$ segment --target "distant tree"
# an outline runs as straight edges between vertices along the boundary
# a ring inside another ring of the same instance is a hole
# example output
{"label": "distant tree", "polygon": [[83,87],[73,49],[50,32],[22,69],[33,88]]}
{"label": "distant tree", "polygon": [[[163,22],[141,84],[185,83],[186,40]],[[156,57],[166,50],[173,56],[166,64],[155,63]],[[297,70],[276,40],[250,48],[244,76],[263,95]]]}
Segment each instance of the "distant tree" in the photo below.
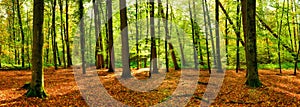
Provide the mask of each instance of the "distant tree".
{"label": "distant tree", "polygon": [[44,40],[43,31],[44,11],[44,0],[34,0],[33,19],[33,36],[32,55],[32,74],[31,83],[29,89],[26,94],[27,97],[37,97],[42,98],[47,97],[47,95],[44,88],[44,81],[43,62],[43,44]]}
{"label": "distant tree", "polygon": [[246,84],[247,85],[251,87],[259,87],[262,85],[259,79],[258,73],[257,60],[257,55],[256,36],[256,23],[255,19],[256,13],[256,0],[245,0],[246,3],[242,4],[242,6],[246,8],[247,12],[246,14],[243,14],[243,17],[246,17],[245,20],[246,18],[245,22],[246,22],[244,26],[246,26],[246,35],[245,33],[246,39],[246,52],[247,68],[247,72],[248,72]]}

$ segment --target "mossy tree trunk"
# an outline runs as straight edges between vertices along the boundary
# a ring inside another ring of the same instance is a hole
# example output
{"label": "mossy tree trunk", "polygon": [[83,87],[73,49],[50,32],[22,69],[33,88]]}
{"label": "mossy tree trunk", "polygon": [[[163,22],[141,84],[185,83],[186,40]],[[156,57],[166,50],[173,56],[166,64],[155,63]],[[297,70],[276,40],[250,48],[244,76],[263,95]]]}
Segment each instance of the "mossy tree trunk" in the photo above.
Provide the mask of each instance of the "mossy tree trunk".
{"label": "mossy tree trunk", "polygon": [[247,85],[251,87],[259,87],[262,85],[259,79],[258,73],[257,62],[257,52],[256,47],[257,49],[256,42],[256,19],[255,21],[256,0],[246,0],[246,12],[247,10],[246,18],[245,22],[246,22],[246,30],[246,50],[247,74],[248,72],[246,84]]}
{"label": "mossy tree trunk", "polygon": [[44,0],[34,0],[34,4],[33,23],[33,37],[32,56],[32,78],[31,82],[30,87],[26,94],[27,97],[37,97],[42,98],[47,97],[47,95],[44,88],[44,81],[43,62],[43,46],[44,40],[43,33],[42,28],[43,30],[44,11]]}

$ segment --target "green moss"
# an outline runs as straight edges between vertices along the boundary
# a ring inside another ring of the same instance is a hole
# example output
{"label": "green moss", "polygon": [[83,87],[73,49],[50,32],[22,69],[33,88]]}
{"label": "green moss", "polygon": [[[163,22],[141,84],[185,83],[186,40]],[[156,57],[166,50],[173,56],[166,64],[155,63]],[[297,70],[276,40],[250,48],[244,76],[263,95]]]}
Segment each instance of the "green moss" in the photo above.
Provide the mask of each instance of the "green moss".
{"label": "green moss", "polygon": [[30,87],[25,95],[27,96],[25,97],[34,97],[43,98],[43,99],[47,97],[49,97],[49,95],[47,95],[43,87],[41,88],[37,88],[39,87],[32,88]]}
{"label": "green moss", "polygon": [[30,82],[27,82],[23,85],[25,86],[20,87],[23,89],[27,89],[27,91],[30,87]]}
{"label": "green moss", "polygon": [[261,84],[260,80],[256,79],[252,80],[248,80],[246,81],[246,85],[254,88],[261,87],[262,86],[262,82]]}

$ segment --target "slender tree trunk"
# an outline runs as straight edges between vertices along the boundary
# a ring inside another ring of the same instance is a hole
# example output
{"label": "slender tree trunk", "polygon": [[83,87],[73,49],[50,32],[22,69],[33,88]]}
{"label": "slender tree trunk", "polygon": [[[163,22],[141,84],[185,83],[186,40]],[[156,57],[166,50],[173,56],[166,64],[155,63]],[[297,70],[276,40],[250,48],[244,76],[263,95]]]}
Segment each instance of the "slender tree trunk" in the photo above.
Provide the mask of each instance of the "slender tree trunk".
{"label": "slender tree trunk", "polygon": [[[103,52],[101,51],[104,51],[100,49],[100,42],[99,44],[100,40],[102,43],[102,36],[100,27],[101,25],[100,21],[101,21],[100,19],[98,6],[98,2],[95,1],[97,0],[93,0],[94,12],[94,18],[95,30],[96,46],[95,56],[96,60],[96,68],[98,69],[103,68]],[[100,55],[99,53],[100,51]]]}
{"label": "slender tree trunk", "polygon": [[195,31],[196,41],[197,46],[196,44],[196,50],[198,54],[199,52],[200,58],[199,64],[200,63],[202,66],[203,64],[203,57],[201,45],[201,42],[200,29],[196,15],[198,14],[196,10],[196,7],[195,0],[193,0],[193,13],[194,25],[195,29],[194,27]]}
{"label": "slender tree trunk", "polygon": [[210,58],[209,49],[208,44],[209,46],[208,39],[208,31],[207,20],[207,16],[206,12],[207,12],[205,8],[205,2],[206,1],[202,0],[202,4],[203,10],[204,16],[203,14],[204,18],[205,30],[205,34],[206,40],[205,38],[206,42],[206,50],[207,58],[207,62],[209,73],[211,73]]}
{"label": "slender tree trunk", "polygon": [[56,71],[58,69],[57,60],[56,43],[56,31],[55,24],[56,26],[55,21],[56,17],[55,19],[56,15],[55,17],[56,4],[56,0],[53,0],[52,15],[52,34],[53,32],[52,39],[52,43],[53,53],[53,57],[55,69]]}
{"label": "slender tree trunk", "polygon": [[63,50],[62,48],[62,53],[63,65],[65,69],[66,67],[66,62],[65,53],[65,49],[64,34],[64,29],[63,14],[63,5],[62,0],[59,0],[60,11],[61,21],[61,38],[62,46]]}
{"label": "slender tree trunk", "polygon": [[136,49],[137,59],[136,57],[137,69],[141,68],[140,67],[140,62],[139,58],[140,60],[139,56],[140,58],[139,53],[139,42],[138,44],[139,36],[138,21],[138,9],[139,3],[138,5],[138,0],[134,0],[136,1],[135,8],[136,8],[135,13],[136,11],[135,19],[136,23],[135,23],[136,37]]}
{"label": "slender tree trunk", "polygon": [[114,72],[114,66],[115,68],[114,64],[115,60],[114,58],[114,54],[113,39],[113,27],[112,12],[112,0],[107,0],[107,14],[108,12],[107,16],[108,20],[107,18],[108,22],[108,43],[109,41],[108,45],[110,58],[109,68],[109,72]]}
{"label": "slender tree trunk", "polygon": [[226,65],[229,66],[229,62],[228,53],[228,43],[229,45],[228,37],[229,39],[228,34],[228,28],[229,30],[228,26],[228,22],[226,19],[225,24],[225,42],[226,50],[225,48],[226,52],[226,60],[227,58],[226,62],[227,61]]}
{"label": "slender tree trunk", "polygon": [[[297,52],[297,55],[295,59],[294,73],[295,77],[297,74],[298,62],[300,51],[300,45]],[[300,40],[298,40],[298,44],[300,44]]]}
{"label": "slender tree trunk", "polygon": [[121,24],[120,29],[121,27],[122,43],[122,63],[123,67],[122,67],[123,69],[122,76],[120,77],[124,78],[128,78],[132,77],[131,74],[129,62],[129,51],[128,34],[128,30],[127,17],[127,13],[126,0],[121,0],[119,1],[120,5],[120,16]]}
{"label": "slender tree trunk", "polygon": [[[295,50],[297,50],[297,54],[295,58],[294,75],[296,76],[297,75],[298,65],[298,60],[300,52],[300,38],[299,40],[300,36],[298,36],[298,50],[297,49],[297,45],[295,42]],[[296,29],[297,31],[296,27],[298,26],[294,25],[294,41],[296,41],[297,40],[296,37],[296,31],[297,33]],[[297,15],[294,16],[295,20],[294,18],[294,23],[298,23],[298,20]],[[292,2],[294,3],[293,8],[294,6],[294,12],[296,12],[296,4],[295,0]],[[299,27],[298,28],[299,30]]]}
{"label": "slender tree trunk", "polygon": [[[297,51],[297,27],[296,29],[297,25],[295,25],[294,24],[293,29],[294,43],[295,51]],[[297,15],[296,14],[292,16],[292,19],[293,23],[298,23],[297,20]],[[292,11],[295,12],[296,12],[296,6],[293,4],[295,4],[295,0],[292,0],[293,3],[291,4],[292,6]]]}
{"label": "slender tree trunk", "polygon": [[282,20],[284,13],[285,0],[283,1],[282,14],[280,20],[279,31],[278,35],[279,33],[278,38],[278,60],[279,66],[280,74],[282,74],[282,70],[281,59],[281,47],[280,49],[281,41],[281,37],[280,39],[281,35],[282,25],[283,20]]}
{"label": "slender tree trunk", "polygon": [[289,7],[290,9],[289,4],[289,0],[287,0],[287,13],[286,11],[287,19],[288,29],[290,40],[290,42],[292,50],[294,50],[293,41],[292,40],[292,36],[290,24],[289,19],[289,11],[290,11]]}
{"label": "slender tree trunk", "polygon": [[21,53],[22,67],[25,67],[25,35],[23,30],[22,21],[20,9],[20,5],[19,0],[17,0],[17,10],[19,22],[19,26],[21,33],[21,37],[22,41],[21,39],[22,44]]}
{"label": "slender tree trunk", "polygon": [[103,3],[100,3],[100,7],[102,18],[101,17],[99,13],[98,15],[98,19],[97,19],[99,23],[100,27],[99,25],[99,38],[96,40],[99,40],[99,45],[101,53],[100,54],[100,64],[101,66],[99,67],[104,68],[105,65],[104,60],[104,49],[102,48],[104,48],[103,44],[103,40],[102,31],[103,33],[102,29],[101,24],[102,26],[102,20],[100,19],[105,19],[104,15],[105,15],[103,11],[102,4]]}
{"label": "slender tree trunk", "polygon": [[239,52],[240,48],[239,44],[240,46],[239,41],[241,40],[240,36],[241,38],[240,34],[241,36],[241,30],[240,32],[241,28],[241,24],[240,9],[240,0],[237,0],[237,11],[236,16],[237,14],[236,18],[237,22],[236,21],[237,31],[238,31],[237,34],[236,47],[237,45],[236,49],[237,47],[236,54],[236,72],[237,74],[240,68],[240,54]]}
{"label": "slender tree trunk", "polygon": [[154,7],[155,9],[154,4],[154,0],[150,0],[150,8],[151,6],[150,13],[150,28],[151,32],[150,30],[151,38],[151,64],[150,69],[152,73],[158,73],[157,62],[157,57],[156,44],[155,35],[155,31],[154,16],[154,9],[155,11]]}
{"label": "slender tree trunk", "polygon": [[[167,1],[166,6],[167,4],[166,13],[166,17],[164,21],[165,21],[165,52],[166,66],[166,72],[169,72],[169,66],[168,51],[168,40],[170,37],[169,36],[169,32],[168,25],[169,27],[168,22],[168,18],[169,14],[168,16],[169,7],[168,0]],[[160,7],[163,13],[162,6],[162,4],[161,7]],[[161,3],[161,2],[162,1],[158,2]],[[175,61],[176,63],[176,60]]]}
{"label": "slender tree trunk", "polygon": [[200,68],[198,66],[199,62],[198,61],[198,57],[196,47],[197,43],[196,45],[195,34],[195,29],[193,28],[195,28],[194,24],[194,20],[192,16],[192,13],[190,0],[189,1],[189,9],[190,19],[192,27],[192,32],[193,46],[194,60],[195,69],[196,69]]}
{"label": "slender tree trunk", "polygon": [[[12,19],[12,23],[13,37],[14,44],[16,44],[16,37],[15,22],[15,0],[12,0],[12,5],[13,3],[12,10],[13,8]],[[16,65],[17,63],[17,59],[18,61],[17,54],[17,47],[18,46],[14,45],[14,61]]]}
{"label": "slender tree trunk", "polygon": [[[46,48],[46,59],[45,63],[48,64],[49,62],[49,57],[50,43],[51,29],[49,29],[47,33],[48,33],[47,37],[46,38],[46,43],[48,44]],[[50,21],[48,21],[48,25],[50,25]]]}
{"label": "slender tree trunk", "polygon": [[84,13],[83,0],[79,0],[79,13],[80,17],[79,15],[80,25],[80,41],[81,53],[82,69],[83,74],[86,74],[86,68],[85,53],[85,31],[84,16],[83,18]]}
{"label": "slender tree trunk", "polygon": [[215,21],[216,28],[216,32],[215,30],[216,36],[216,56],[217,60],[216,58],[217,64],[217,71],[219,72],[223,72],[221,60],[220,48],[220,44],[219,29],[219,0],[215,0],[215,4],[216,2],[215,6],[216,10],[215,9],[216,17],[216,23]]}
{"label": "slender tree trunk", "polygon": [[26,45],[28,46],[27,51],[27,56],[28,64],[28,68],[31,69],[31,64],[30,59],[31,61],[30,56],[30,47],[29,43],[31,43],[30,35],[32,35],[29,23],[29,13],[27,9],[27,29],[28,27],[27,32],[27,40]]}
{"label": "slender tree trunk", "polygon": [[69,37],[69,25],[68,20],[69,22],[68,17],[69,17],[68,12],[68,8],[69,8],[68,4],[68,0],[66,0],[66,28],[65,32],[66,30],[65,39],[66,44],[67,58],[67,66],[70,67],[71,67],[72,63],[71,54],[70,46]]}
{"label": "slender tree trunk", "polygon": [[242,4],[242,7],[246,7],[247,13],[242,15],[247,15],[242,17],[246,17],[246,25],[243,25],[248,29],[245,29],[247,33],[246,34],[246,51],[247,73],[248,73],[247,78],[246,85],[250,86],[251,87],[259,87],[262,85],[259,79],[257,64],[257,55],[256,36],[256,23],[255,19],[256,7],[256,0],[245,0],[246,2],[246,4]]}
{"label": "slender tree trunk", "polygon": [[57,54],[58,65],[61,66],[61,62],[58,48],[57,42],[55,42],[55,46],[57,47],[55,47]]}
{"label": "slender tree trunk", "polygon": [[209,20],[207,20],[209,28],[210,34],[211,46],[212,44],[211,48],[212,47],[213,65],[216,66],[216,56],[215,51],[216,53],[215,48],[214,39],[212,31],[212,26],[210,17],[209,13],[208,4],[207,6],[207,1],[205,0],[205,7],[207,18]]}
{"label": "slender tree trunk", "polygon": [[33,39],[32,58],[32,65],[33,63],[32,72],[32,77],[30,87],[26,94],[27,97],[38,97],[42,98],[47,97],[47,95],[44,88],[44,81],[43,62],[43,44],[44,40],[43,33],[42,34],[43,30],[44,10],[44,0],[34,0],[33,19]]}

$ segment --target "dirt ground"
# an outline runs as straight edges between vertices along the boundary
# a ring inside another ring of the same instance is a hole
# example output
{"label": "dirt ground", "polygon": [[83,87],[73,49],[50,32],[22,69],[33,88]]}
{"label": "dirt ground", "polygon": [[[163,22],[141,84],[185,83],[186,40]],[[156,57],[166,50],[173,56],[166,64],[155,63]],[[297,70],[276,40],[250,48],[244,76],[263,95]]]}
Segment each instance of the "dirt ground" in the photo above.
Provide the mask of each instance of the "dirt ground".
{"label": "dirt ground", "polygon": [[[251,88],[244,85],[246,80],[244,71],[237,73],[231,70],[227,70],[225,74],[225,78],[217,97],[211,106],[300,106],[300,77],[291,75],[294,71],[290,70],[284,70],[280,76],[278,70],[259,70],[259,77],[264,86],[257,88]],[[9,106],[7,107],[17,106],[88,106],[81,94],[78,86],[75,80],[73,69],[61,69],[56,71],[52,68],[47,68],[45,71],[45,91],[50,95],[47,99],[31,98],[27,98],[23,95],[28,91],[25,89],[20,89],[23,85],[31,80],[31,73],[29,70],[15,71],[0,71],[0,106]],[[123,86],[117,77],[120,74],[109,73],[104,70],[97,70],[99,77],[99,83],[102,83],[110,96],[126,105],[135,106],[151,106],[168,100],[172,94],[180,84],[181,72],[172,70],[168,73],[166,73],[162,83],[156,88],[148,92],[138,92]],[[197,88],[193,95],[187,99],[187,106],[199,106],[203,97],[202,97],[206,90],[207,85],[210,78],[208,71],[200,71],[200,75],[198,78]],[[141,70],[133,70],[135,78],[128,79],[129,81],[133,81],[137,79],[142,80],[146,80],[149,72]],[[93,100],[101,101],[102,96]],[[152,74],[153,78],[162,74]],[[145,84],[142,86],[147,86],[152,84]]]}

